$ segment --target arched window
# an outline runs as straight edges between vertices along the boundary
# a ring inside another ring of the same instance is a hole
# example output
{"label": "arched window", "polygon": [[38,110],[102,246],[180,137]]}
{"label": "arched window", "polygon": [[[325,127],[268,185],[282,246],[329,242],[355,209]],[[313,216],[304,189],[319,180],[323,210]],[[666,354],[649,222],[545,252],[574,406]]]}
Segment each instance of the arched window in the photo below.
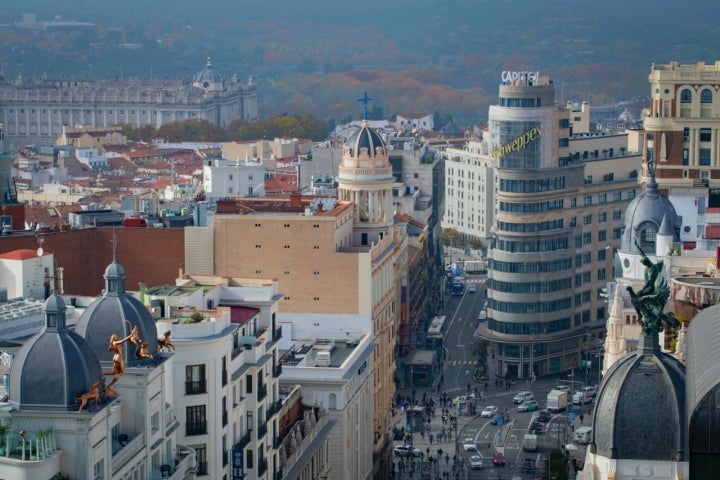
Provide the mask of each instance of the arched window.
{"label": "arched window", "polygon": [[692,93],[690,89],[683,89],[681,92],[680,99],[681,103],[691,103],[692,101]]}
{"label": "arched window", "polygon": [[700,99],[701,103],[712,103],[712,90],[708,89],[705,89],[701,91],[701,97]]}

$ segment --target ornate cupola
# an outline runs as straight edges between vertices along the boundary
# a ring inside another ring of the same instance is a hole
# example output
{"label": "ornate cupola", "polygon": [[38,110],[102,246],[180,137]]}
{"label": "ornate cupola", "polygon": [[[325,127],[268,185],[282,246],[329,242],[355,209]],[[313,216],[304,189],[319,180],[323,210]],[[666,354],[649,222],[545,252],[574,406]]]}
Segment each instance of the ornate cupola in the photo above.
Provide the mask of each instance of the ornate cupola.
{"label": "ornate cupola", "polygon": [[392,187],[396,180],[392,174],[392,167],[389,161],[388,150],[385,143],[379,134],[370,128],[367,116],[367,103],[371,100],[365,91],[363,98],[357,100],[364,104],[364,113],[361,127],[349,137],[345,145],[342,161],[339,167],[338,184],[338,196],[341,201],[349,201],[354,203],[355,230],[360,234],[358,241],[361,245],[376,242],[386,234],[393,223]]}

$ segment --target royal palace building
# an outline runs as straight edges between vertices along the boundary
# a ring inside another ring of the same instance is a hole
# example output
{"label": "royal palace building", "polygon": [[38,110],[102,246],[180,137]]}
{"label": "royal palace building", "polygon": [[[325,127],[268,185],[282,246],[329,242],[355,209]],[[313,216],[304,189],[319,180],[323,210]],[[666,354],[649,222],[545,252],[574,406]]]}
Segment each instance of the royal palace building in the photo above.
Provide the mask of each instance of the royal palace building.
{"label": "royal palace building", "polygon": [[156,128],[169,123],[190,119],[206,120],[224,128],[235,120],[253,121],[258,118],[257,89],[251,80],[244,84],[234,76],[227,80],[213,67],[209,58],[206,64],[191,80],[54,80],[44,77],[37,80],[19,78],[14,81],[0,83],[0,123],[5,124],[6,146],[10,150],[24,144],[51,143],[61,134],[63,126],[89,125],[96,127],[105,127],[123,123],[138,127],[150,125]]}

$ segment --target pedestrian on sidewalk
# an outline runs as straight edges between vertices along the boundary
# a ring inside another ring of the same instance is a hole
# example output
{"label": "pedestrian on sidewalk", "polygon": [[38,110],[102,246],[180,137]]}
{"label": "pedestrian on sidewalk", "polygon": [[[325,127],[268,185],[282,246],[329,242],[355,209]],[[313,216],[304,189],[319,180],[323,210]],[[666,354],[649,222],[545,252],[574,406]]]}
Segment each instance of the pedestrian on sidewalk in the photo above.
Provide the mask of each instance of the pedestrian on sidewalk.
{"label": "pedestrian on sidewalk", "polygon": [[584,415],[581,413],[579,416],[580,422],[581,420],[581,426],[583,423],[584,419]]}

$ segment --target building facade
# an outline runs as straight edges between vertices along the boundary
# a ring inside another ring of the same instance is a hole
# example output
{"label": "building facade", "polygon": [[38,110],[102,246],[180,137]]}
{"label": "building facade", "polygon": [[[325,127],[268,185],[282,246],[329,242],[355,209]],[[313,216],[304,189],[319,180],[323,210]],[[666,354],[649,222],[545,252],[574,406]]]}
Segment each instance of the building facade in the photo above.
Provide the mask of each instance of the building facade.
{"label": "building facade", "polygon": [[257,88],[251,81],[243,83],[234,76],[225,80],[208,59],[205,67],[196,73],[191,81],[165,80],[52,80],[45,78],[37,80],[19,79],[13,82],[0,83],[0,122],[5,124],[6,148],[13,149],[22,144],[53,144],[56,138],[62,134],[64,126],[89,125],[95,127],[106,127],[123,123],[138,127],[148,125],[158,128],[167,123],[191,119],[206,120],[223,128],[235,120],[255,121],[258,117]]}
{"label": "building facade", "polygon": [[497,375],[509,378],[529,378],[533,375],[547,375],[579,368],[588,351],[598,340],[604,331],[607,310],[603,289],[608,279],[612,277],[612,248],[619,244],[622,233],[622,214],[627,204],[636,194],[640,156],[597,154],[573,149],[571,142],[570,110],[555,104],[555,87],[548,78],[533,72],[512,76],[513,72],[505,72],[499,90],[499,103],[489,108],[490,153],[494,162],[494,200],[495,216],[488,253],[488,321],[480,325],[476,335],[487,342],[499,361]]}
{"label": "building facade", "polygon": [[[643,160],[646,166],[648,161],[656,161],[656,180],[660,189],[671,197],[683,216],[682,236],[684,241],[694,242],[696,238],[703,236],[705,229],[704,215],[706,207],[720,207],[720,103],[720,60],[711,65],[701,62],[690,64],[671,63],[667,64],[652,64],[649,79],[651,104],[643,118],[644,138]],[[642,173],[647,177],[647,167]]]}

